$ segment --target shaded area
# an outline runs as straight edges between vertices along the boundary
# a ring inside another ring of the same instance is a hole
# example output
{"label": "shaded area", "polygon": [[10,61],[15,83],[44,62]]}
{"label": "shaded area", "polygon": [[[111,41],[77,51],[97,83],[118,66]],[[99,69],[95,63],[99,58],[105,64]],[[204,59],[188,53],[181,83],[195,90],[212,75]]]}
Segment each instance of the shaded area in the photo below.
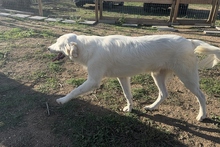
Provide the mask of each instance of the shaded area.
{"label": "shaded area", "polygon": [[[219,129],[217,128],[213,128],[203,127],[188,123],[185,121],[180,120],[178,119],[166,117],[166,116],[158,114],[153,116],[149,115],[150,114],[143,113],[139,111],[135,111],[134,113],[139,114],[137,115],[142,116],[148,118],[157,122],[158,122],[171,126],[175,127],[182,130],[190,133],[196,136],[203,138],[207,140],[209,140],[218,144],[220,144],[220,136],[211,136],[210,133],[211,132],[219,133]],[[208,119],[208,118],[204,120],[203,123],[212,123],[218,125],[220,125],[220,122],[213,119]],[[205,134],[207,133],[203,133],[200,131],[204,131],[209,133],[209,135]]]}
{"label": "shaded area", "polygon": [[155,126],[151,126],[148,121],[144,122],[139,121],[137,118],[132,117],[132,114],[128,114],[125,116],[119,114],[105,109],[98,106],[91,105],[84,101],[78,100],[74,100],[59,110],[60,114],[61,114],[56,121],[54,128],[54,132],[67,136],[71,140],[74,146],[93,146],[93,145],[110,147],[119,146],[135,147],[136,146],[156,146],[154,147],[163,146],[186,146],[176,140],[174,134],[164,131],[158,130]]}
{"label": "shaded area", "polygon": [[[56,145],[63,146],[93,146],[91,145],[100,146],[152,146],[170,146],[174,145],[179,146],[185,146],[176,140],[174,135],[168,132],[159,130],[155,127],[150,125],[148,122],[141,122],[130,114],[123,116],[111,111],[84,101],[77,99],[63,106],[56,106],[53,99],[61,96],[43,94],[33,90],[31,85],[27,86],[7,77],[6,75],[0,73],[0,98],[1,102],[0,104],[1,114],[0,123],[1,121],[0,130],[1,130],[0,137],[0,145],[17,147],[20,146],[52,146]],[[49,102],[50,116],[47,115],[47,110],[45,104],[46,100]]]}

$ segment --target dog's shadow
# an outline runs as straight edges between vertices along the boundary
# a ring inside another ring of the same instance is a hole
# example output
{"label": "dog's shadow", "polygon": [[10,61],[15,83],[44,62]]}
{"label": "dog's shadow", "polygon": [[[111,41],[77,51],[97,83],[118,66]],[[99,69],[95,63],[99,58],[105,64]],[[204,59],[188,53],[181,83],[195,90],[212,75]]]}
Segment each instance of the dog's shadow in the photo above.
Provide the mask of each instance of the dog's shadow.
{"label": "dog's shadow", "polygon": [[[132,112],[135,113],[139,116],[142,116],[152,120],[156,122],[162,123],[168,125],[168,126],[172,126],[181,130],[187,132],[191,134],[205,139],[220,144],[220,132],[220,128],[213,128],[203,127],[188,123],[179,119],[171,118],[160,114],[152,115],[135,110]],[[220,126],[220,122],[218,121],[213,120],[213,119],[208,118],[204,120],[200,123],[211,123],[217,125],[215,126]],[[217,136],[212,136],[208,133],[218,133],[219,135]]]}
{"label": "dog's shadow", "polygon": [[72,141],[74,146],[91,146],[95,145],[100,146],[125,146],[129,147],[144,146],[179,146],[183,147],[187,146],[182,143],[183,142],[178,141],[173,133],[168,133],[155,127],[148,124],[148,121],[143,122],[134,117],[133,114],[134,113],[120,114],[100,106],[92,104],[86,101],[78,99],[75,99],[70,102],[61,106],[56,110],[55,114],[59,115],[54,127],[56,132],[63,135],[67,137]]}

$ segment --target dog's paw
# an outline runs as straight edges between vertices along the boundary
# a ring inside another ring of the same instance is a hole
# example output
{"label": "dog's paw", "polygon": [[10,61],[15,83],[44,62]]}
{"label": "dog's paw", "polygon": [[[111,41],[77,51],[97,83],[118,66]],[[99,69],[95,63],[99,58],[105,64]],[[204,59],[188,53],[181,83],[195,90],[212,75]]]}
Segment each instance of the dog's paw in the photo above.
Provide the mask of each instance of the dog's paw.
{"label": "dog's paw", "polygon": [[66,103],[66,99],[64,98],[60,98],[55,101],[59,104],[63,104]]}
{"label": "dog's paw", "polygon": [[197,121],[201,121],[200,122],[204,120],[207,116],[205,115],[200,115],[200,114],[196,117]]}
{"label": "dog's paw", "polygon": [[123,111],[126,112],[131,112],[132,111],[132,107],[131,106],[127,106],[123,108]]}

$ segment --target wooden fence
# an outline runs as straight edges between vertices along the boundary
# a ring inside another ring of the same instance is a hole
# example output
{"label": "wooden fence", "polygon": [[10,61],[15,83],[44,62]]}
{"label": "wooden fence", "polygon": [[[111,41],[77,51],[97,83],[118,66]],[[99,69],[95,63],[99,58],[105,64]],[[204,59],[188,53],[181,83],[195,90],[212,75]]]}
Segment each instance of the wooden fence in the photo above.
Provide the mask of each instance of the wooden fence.
{"label": "wooden fence", "polygon": [[[189,25],[202,24],[214,26],[215,25],[216,17],[218,12],[220,0],[122,0],[120,1],[127,2],[135,2],[148,3],[165,4],[169,4],[171,5],[171,9],[170,13],[169,20],[162,20],[148,19],[126,18],[125,21],[127,23],[148,24],[149,25],[172,25],[172,24]],[[195,20],[187,19],[178,19],[177,16],[180,3],[181,4],[207,4],[211,5],[211,9],[209,15],[209,16],[206,20],[194,19]],[[96,8],[95,6],[96,20],[98,21],[109,20],[116,21],[120,18],[107,17],[103,16],[103,1],[114,1],[118,2],[118,0],[96,0]]]}
{"label": "wooden fence", "polygon": [[[118,1],[125,2],[133,2],[161,4],[169,4],[171,5],[171,9],[170,13],[169,18],[168,20],[159,20],[155,19],[139,18],[125,18],[125,23],[139,24],[156,25],[170,25],[174,24],[185,25],[197,25],[195,24],[204,25],[202,24],[207,25],[214,26],[218,12],[220,0],[95,0],[95,19],[98,23],[105,20],[118,21],[119,18],[113,17],[109,17],[103,16],[103,1],[120,2]],[[178,13],[179,5],[181,4],[207,4],[211,6],[211,7],[208,18],[206,19],[180,19],[177,17]],[[42,2],[42,0],[38,0],[39,11],[39,15],[43,15]]]}

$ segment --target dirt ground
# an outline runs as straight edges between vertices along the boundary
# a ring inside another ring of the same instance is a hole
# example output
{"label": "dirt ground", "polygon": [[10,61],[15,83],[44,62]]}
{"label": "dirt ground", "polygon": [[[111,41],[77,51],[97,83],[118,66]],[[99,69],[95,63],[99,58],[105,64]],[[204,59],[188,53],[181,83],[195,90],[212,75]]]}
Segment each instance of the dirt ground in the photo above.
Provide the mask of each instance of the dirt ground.
{"label": "dirt ground", "polygon": [[[198,103],[194,97],[180,82],[177,77],[173,77],[168,84],[168,90],[173,99],[169,98],[160,106],[159,111],[147,112],[141,117],[150,119],[162,128],[166,128],[177,136],[179,141],[185,145],[183,146],[198,147],[220,147],[220,133],[219,122],[213,121],[212,116],[220,116],[220,103],[219,96],[216,96],[205,94],[207,99],[207,105],[208,119],[203,122],[199,122],[195,119],[198,112]],[[24,120],[18,127],[10,128],[0,133],[0,147],[19,146],[36,146],[34,147],[58,146],[61,144],[67,146],[71,146],[71,141],[63,136],[56,136],[50,129],[51,123],[57,118],[56,113],[48,117],[46,110],[46,106],[40,106],[26,113]],[[16,49],[11,50],[6,64],[0,70],[1,78],[0,76],[1,84],[6,84],[20,85],[22,82],[21,90],[31,93],[36,94],[34,89],[38,88],[40,84],[21,78],[21,81],[17,80],[18,77],[24,77],[34,71],[46,68],[45,60],[41,60],[31,59],[17,62],[19,61],[15,60],[25,56],[28,54],[37,53],[36,48],[28,47],[26,50]],[[48,28],[60,35],[65,33],[74,31],[78,34],[82,33],[64,27],[51,27],[43,22],[31,22],[9,19],[4,17],[0,17],[0,32],[11,29],[13,27],[18,27],[34,29]],[[203,29],[212,29],[210,28],[192,28],[178,27],[179,32],[145,32],[148,34],[165,34],[169,33],[181,35],[188,38],[195,38],[204,40],[211,44],[219,46],[219,36],[205,36],[202,32]],[[71,69],[71,73],[66,71],[57,75],[61,82],[71,77],[86,77],[86,72],[78,65],[74,63],[74,65]],[[33,41],[33,44],[46,47],[52,42],[44,38],[28,38],[12,42],[15,44],[29,44]],[[58,89],[50,92],[49,96],[50,98],[52,93],[56,93],[57,97],[49,99],[49,102],[52,108],[57,106],[54,99],[59,97],[57,96],[67,94],[72,88],[64,84]],[[106,29],[102,24],[98,24],[92,27],[94,28],[88,27],[94,32],[99,33],[99,30]],[[87,94],[83,99],[88,102],[95,105],[99,105],[99,104],[90,100],[92,96]],[[144,35],[145,31],[139,33],[135,33],[135,28],[131,28],[130,32],[133,36]],[[65,68],[71,67],[73,63],[66,59],[64,64]],[[4,42],[0,42],[0,50],[4,50],[8,44]],[[219,74],[220,72],[219,68],[215,68],[209,72]],[[108,34],[117,34],[118,30],[109,30]],[[21,142],[26,138],[32,141]],[[134,105],[139,105],[137,100]],[[44,97],[48,95],[44,94],[40,95]],[[120,34],[127,33],[125,32],[120,32]],[[207,73],[207,76],[213,75]],[[1,93],[0,96],[4,96]]]}

